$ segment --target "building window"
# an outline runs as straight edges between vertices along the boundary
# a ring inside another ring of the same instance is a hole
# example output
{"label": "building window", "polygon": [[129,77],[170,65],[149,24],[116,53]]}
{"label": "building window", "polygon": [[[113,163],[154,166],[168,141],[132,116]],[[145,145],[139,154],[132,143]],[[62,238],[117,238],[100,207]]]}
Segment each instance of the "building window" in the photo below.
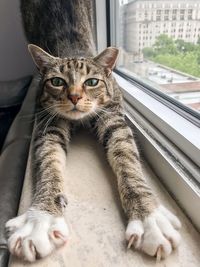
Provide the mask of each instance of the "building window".
{"label": "building window", "polygon": [[161,15],[161,10],[157,10],[156,13],[157,15]]}

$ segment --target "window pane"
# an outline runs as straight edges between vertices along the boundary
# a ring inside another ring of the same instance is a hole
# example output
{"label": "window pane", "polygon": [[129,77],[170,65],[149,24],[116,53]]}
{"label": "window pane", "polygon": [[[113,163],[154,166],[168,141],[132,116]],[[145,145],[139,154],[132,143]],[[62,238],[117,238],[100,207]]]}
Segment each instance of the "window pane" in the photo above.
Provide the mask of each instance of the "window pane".
{"label": "window pane", "polygon": [[161,0],[117,0],[119,9],[116,19],[118,23],[117,35],[118,45],[122,47],[122,51],[118,66],[122,70],[138,76],[149,83],[153,84],[154,87],[159,90],[184,104],[197,112],[200,112],[200,1],[196,0],[191,1],[175,0],[177,1]]}

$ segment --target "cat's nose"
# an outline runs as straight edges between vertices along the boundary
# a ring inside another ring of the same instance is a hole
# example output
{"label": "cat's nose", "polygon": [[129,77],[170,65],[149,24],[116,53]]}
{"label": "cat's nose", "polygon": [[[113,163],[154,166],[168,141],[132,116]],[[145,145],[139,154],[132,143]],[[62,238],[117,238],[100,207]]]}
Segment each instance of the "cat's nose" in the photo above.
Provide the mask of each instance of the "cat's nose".
{"label": "cat's nose", "polygon": [[78,101],[82,98],[79,94],[70,94],[68,95],[68,99],[70,99],[73,104],[76,105]]}

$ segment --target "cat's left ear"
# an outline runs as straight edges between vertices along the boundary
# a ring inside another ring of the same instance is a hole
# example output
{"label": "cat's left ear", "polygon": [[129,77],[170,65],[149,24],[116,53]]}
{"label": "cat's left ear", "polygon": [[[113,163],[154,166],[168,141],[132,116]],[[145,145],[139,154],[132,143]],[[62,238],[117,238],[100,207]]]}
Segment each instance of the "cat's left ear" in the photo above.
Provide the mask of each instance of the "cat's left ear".
{"label": "cat's left ear", "polygon": [[109,76],[114,68],[116,64],[117,56],[118,58],[119,50],[117,48],[113,47],[108,47],[102,52],[94,58],[95,61],[102,66],[107,70],[107,75]]}
{"label": "cat's left ear", "polygon": [[54,62],[55,62],[56,58],[53,56],[52,56],[46,52],[41,48],[38,46],[33,44],[29,44],[28,47],[28,49],[32,57],[34,62],[41,73],[43,72],[45,68],[51,67]]}

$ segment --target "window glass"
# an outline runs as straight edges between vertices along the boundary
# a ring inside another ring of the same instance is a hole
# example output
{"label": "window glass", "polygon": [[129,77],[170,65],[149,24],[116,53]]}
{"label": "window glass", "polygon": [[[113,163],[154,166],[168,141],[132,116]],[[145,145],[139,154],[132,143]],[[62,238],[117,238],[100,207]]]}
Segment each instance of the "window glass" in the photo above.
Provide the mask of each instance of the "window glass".
{"label": "window glass", "polygon": [[141,78],[151,84],[159,90],[182,103],[197,112],[200,112],[200,6],[198,0],[187,1],[181,0],[175,0],[171,1],[167,0],[117,0],[119,9],[117,16],[117,40],[122,50],[118,65],[121,70],[126,71]]}

